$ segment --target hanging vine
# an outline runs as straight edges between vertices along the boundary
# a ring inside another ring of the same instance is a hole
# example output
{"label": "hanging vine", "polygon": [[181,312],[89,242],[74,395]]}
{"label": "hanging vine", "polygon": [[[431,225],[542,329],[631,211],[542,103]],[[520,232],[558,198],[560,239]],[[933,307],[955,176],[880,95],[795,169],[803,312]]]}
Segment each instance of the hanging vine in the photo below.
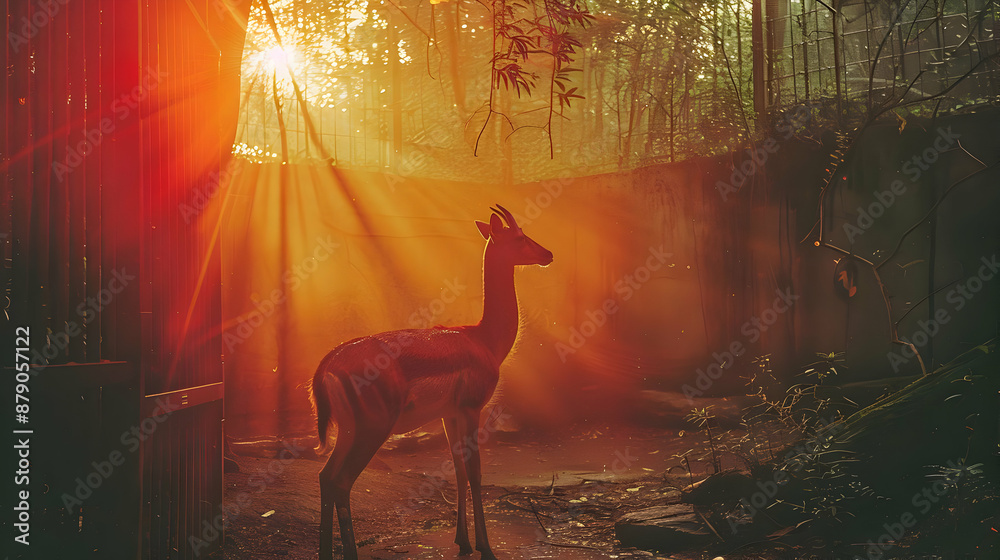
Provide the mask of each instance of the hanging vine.
{"label": "hanging vine", "polygon": [[547,134],[550,156],[554,156],[551,128],[553,116],[569,106],[573,99],[583,99],[576,87],[571,87],[572,73],[582,71],[571,66],[582,48],[580,41],[573,36],[573,31],[585,29],[595,21],[587,7],[577,0],[544,0],[526,3],[519,0],[492,0],[490,7],[492,18],[492,53],[490,61],[491,84],[489,96],[485,106],[487,114],[476,138],[474,153],[477,154],[482,136],[494,115],[504,118],[514,131],[530,126],[515,127],[510,115],[496,109],[496,93],[502,89],[513,92],[519,97],[530,97],[540,78],[537,73],[528,69],[526,64],[539,65],[547,57],[549,70],[547,112],[546,124],[542,128]]}

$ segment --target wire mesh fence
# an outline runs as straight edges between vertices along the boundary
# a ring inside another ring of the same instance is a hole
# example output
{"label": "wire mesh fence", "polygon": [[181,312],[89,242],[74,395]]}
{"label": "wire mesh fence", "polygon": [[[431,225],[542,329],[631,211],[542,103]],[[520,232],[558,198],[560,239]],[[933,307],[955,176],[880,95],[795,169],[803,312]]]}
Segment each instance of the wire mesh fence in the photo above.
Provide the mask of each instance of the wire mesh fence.
{"label": "wire mesh fence", "polygon": [[[413,0],[272,0],[265,6],[258,1],[251,11],[243,67],[243,108],[234,152],[254,161],[310,161],[381,172],[459,180],[524,182],[555,176],[581,176],[740,150],[772,120],[796,106],[808,105],[815,114],[811,126],[845,129],[892,108],[903,118],[910,114],[942,114],[997,102],[1000,86],[997,61],[999,8],[994,0],[907,0],[879,1],[761,0],[759,6],[760,34],[755,46],[753,2],[746,0],[692,0],[659,4],[644,0],[593,0],[589,7],[597,23],[576,35],[581,43],[572,84],[583,98],[555,109],[545,56],[530,56],[525,66],[537,79],[531,96],[493,87],[490,71],[493,11],[506,0],[485,3],[456,1],[428,4]],[[754,83],[764,90],[763,103],[755,102]]]}
{"label": "wire mesh fence", "polygon": [[[841,126],[855,123],[890,105],[914,106],[911,111],[943,113],[996,102],[1000,89],[998,69],[995,59],[998,49],[998,8],[992,0],[909,1],[897,0],[891,2],[845,1],[833,5],[815,0],[789,1],[769,24],[773,39],[774,58],[768,78],[769,103],[775,106],[819,100],[837,108]],[[933,103],[921,105],[913,102],[933,97]]]}

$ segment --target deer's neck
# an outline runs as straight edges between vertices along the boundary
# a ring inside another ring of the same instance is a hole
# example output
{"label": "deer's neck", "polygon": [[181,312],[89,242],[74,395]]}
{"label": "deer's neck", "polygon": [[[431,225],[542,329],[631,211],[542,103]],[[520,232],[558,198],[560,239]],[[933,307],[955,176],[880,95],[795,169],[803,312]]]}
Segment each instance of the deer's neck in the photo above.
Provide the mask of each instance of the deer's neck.
{"label": "deer's neck", "polygon": [[498,364],[503,361],[512,347],[516,337],[519,324],[518,309],[514,284],[514,270],[512,265],[501,262],[491,253],[491,248],[488,244],[484,257],[484,302],[482,319],[479,324],[484,343],[494,355]]}

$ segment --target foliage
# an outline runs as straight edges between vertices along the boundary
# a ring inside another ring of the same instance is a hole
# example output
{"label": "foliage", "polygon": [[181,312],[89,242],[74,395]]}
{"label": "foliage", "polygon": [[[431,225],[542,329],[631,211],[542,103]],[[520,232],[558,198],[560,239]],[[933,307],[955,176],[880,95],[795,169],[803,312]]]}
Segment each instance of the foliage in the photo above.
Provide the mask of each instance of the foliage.
{"label": "foliage", "polygon": [[721,472],[722,468],[720,451],[718,445],[717,438],[713,435],[712,426],[713,420],[717,417],[710,411],[714,406],[709,406],[701,409],[695,408],[684,418],[699,428],[704,430],[706,434],[709,447],[711,452],[713,469],[716,473]]}
{"label": "foliage", "polygon": [[[787,481],[768,503],[764,530],[773,531],[772,521],[791,528],[809,524],[809,539],[832,552],[839,546],[851,551],[849,543],[868,541],[880,534],[886,521],[910,520],[892,538],[892,545],[909,552],[939,552],[943,542],[949,551],[987,552],[991,537],[988,520],[995,516],[1000,490],[995,482],[995,468],[983,460],[995,451],[996,377],[981,374],[996,370],[995,340],[962,356],[888,397],[846,417],[836,411],[835,398],[824,409],[841,419],[824,429],[810,423],[797,423],[804,434],[761,474],[750,474],[755,480],[771,480],[771,470],[785,473]],[[839,367],[840,354],[817,355],[820,359],[803,370],[802,376],[825,384]],[[739,506],[722,514],[735,524],[756,523],[757,519]],[[758,401],[772,403],[771,414],[779,414],[789,393],[778,399],[767,398],[764,390]],[[778,531],[784,543],[803,543],[790,531]],[[815,398],[801,411],[823,410]],[[765,364],[751,379],[768,378]],[[802,398],[792,397],[799,405],[811,398],[807,391]],[[784,417],[797,422],[802,417],[795,413]],[[764,384],[751,384],[756,391]]]}
{"label": "foliage", "polygon": [[[527,69],[526,65],[542,57],[549,57],[548,115],[545,130],[549,139],[550,157],[553,153],[551,131],[552,114],[556,111],[554,100],[558,100],[560,111],[571,104],[572,99],[583,99],[575,87],[569,87],[571,73],[582,71],[571,66],[578,55],[581,45],[572,32],[574,28],[584,29],[593,23],[594,18],[579,0],[542,0],[538,3],[527,3],[517,0],[492,0],[493,47],[491,61],[491,87],[486,109],[488,113],[477,137],[474,153],[478,152],[480,137],[486,129],[495,110],[494,91],[501,88],[513,89],[518,97],[530,95],[539,78],[537,73]],[[510,115],[502,115],[509,121]]]}
{"label": "foliage", "polygon": [[[258,0],[251,11],[243,69],[243,114],[236,152],[255,161],[330,159],[341,166],[463,180],[494,180],[501,170],[510,181],[525,182],[558,175],[581,176],[648,164],[743,150],[785,108],[811,102],[811,126],[858,131],[865,119],[896,112],[903,123],[912,116],[961,111],[995,100],[996,84],[986,58],[996,56],[987,25],[997,17],[998,3],[990,2],[968,13],[949,4],[903,2],[899,8],[868,1],[848,3],[837,18],[817,2],[796,2],[774,22],[790,38],[773,41],[767,78],[768,115],[754,114],[751,2],[744,0],[457,0],[426,2],[422,0],[269,0],[274,28]],[[841,70],[831,68],[833,22],[841,23]],[[971,68],[979,69],[968,86],[950,89]],[[286,145],[278,149],[278,129],[287,131]],[[301,104],[291,87],[292,77],[301,90]]]}
{"label": "foliage", "polygon": [[[308,5],[290,0],[269,0],[273,27],[262,2],[255,2],[250,15],[243,65],[243,105],[235,152],[254,161],[307,161],[325,157],[342,166],[460,179],[495,179],[497,168],[518,160],[514,180],[530,180],[566,172],[581,175],[663,159],[675,160],[736,147],[745,140],[745,115],[750,97],[748,12],[741,1],[680,0],[661,4],[642,0],[501,0],[474,2],[459,0],[426,4],[419,0],[317,0]],[[285,129],[287,146],[279,147],[277,130]],[[307,116],[316,134],[307,134]]]}

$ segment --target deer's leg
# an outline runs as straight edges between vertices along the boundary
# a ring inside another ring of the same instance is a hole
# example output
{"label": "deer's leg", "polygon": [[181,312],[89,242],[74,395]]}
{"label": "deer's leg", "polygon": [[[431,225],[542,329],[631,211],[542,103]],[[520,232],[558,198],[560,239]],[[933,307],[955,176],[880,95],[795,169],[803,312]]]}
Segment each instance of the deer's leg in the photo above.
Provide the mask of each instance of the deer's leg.
{"label": "deer's leg", "polygon": [[391,425],[382,429],[359,429],[355,439],[346,454],[343,465],[334,478],[333,488],[338,520],[340,528],[343,551],[345,560],[357,560],[358,556],[349,502],[351,490],[356,480],[391,432]]}
{"label": "deer's leg", "polygon": [[457,420],[453,418],[443,419],[445,433],[455,466],[457,494],[456,498],[457,506],[457,523],[455,543],[459,545],[459,556],[472,554],[474,550],[471,545],[468,535],[467,520],[466,497],[468,486],[468,481],[460,447],[462,441]]}
{"label": "deer's leg", "polygon": [[480,411],[476,409],[463,411],[458,421],[461,441],[462,456],[472,496],[476,545],[476,550],[480,551],[482,560],[496,560],[496,557],[492,551],[487,537],[481,491],[481,465],[479,447],[477,436]]}
{"label": "deer's leg", "polygon": [[333,512],[335,508],[339,526],[344,560],[357,560],[358,556],[350,507],[350,492],[356,480],[391,432],[391,426],[377,429],[362,429],[341,439],[340,433],[334,451],[320,475],[321,481],[321,514],[320,555],[321,560],[328,560],[333,558],[332,525]]}
{"label": "deer's leg", "polygon": [[345,498],[342,492],[336,488],[337,476],[342,467],[353,442],[353,438],[348,430],[339,430],[334,450],[319,475],[321,498],[320,538],[320,560],[333,560],[333,520],[335,509],[341,504],[341,500],[349,509],[349,495]]}

